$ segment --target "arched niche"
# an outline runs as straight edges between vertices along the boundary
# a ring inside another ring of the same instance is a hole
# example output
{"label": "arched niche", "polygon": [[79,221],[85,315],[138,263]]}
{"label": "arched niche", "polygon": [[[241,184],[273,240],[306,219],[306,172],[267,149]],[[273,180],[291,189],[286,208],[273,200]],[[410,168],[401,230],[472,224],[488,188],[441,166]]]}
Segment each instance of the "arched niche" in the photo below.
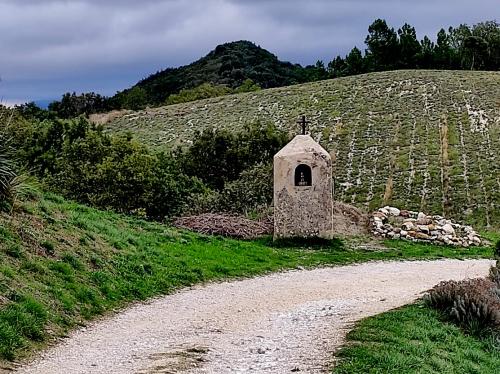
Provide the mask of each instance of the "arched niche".
{"label": "arched niche", "polygon": [[312,184],[312,174],[311,167],[305,164],[300,164],[295,168],[295,172],[294,176],[295,186],[311,186]]}

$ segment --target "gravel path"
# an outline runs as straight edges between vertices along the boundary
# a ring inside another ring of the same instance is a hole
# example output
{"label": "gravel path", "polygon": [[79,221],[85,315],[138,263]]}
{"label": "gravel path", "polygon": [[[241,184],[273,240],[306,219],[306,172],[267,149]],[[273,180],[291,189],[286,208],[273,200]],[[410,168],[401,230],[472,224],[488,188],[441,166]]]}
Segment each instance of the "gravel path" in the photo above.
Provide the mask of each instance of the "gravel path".
{"label": "gravel path", "polygon": [[492,262],[485,260],[441,260],[429,262],[383,262],[280,273],[252,279],[198,286],[135,306],[74,333],[60,344],[46,351],[34,362],[20,369],[19,373],[60,373],[64,374],[91,373],[135,373],[139,374],[162,373],[285,373],[290,372],[323,373],[331,366],[334,352],[342,343],[346,333],[355,321],[412,302],[423,292],[442,280],[469,278],[486,275]]}

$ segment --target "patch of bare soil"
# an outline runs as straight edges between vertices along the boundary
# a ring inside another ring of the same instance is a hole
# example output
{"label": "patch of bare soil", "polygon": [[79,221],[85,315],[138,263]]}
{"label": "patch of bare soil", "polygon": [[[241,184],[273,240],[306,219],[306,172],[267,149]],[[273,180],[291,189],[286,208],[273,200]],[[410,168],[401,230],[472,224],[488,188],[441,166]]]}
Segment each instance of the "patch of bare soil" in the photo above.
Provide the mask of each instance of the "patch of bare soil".
{"label": "patch of bare soil", "polygon": [[351,205],[336,201],[334,204],[334,235],[342,237],[364,235],[369,233],[369,216],[361,210]]}
{"label": "patch of bare soil", "polygon": [[117,119],[130,112],[130,110],[115,110],[105,113],[98,113],[89,115],[89,121],[97,125],[104,125],[109,123]]}
{"label": "patch of bare soil", "polygon": [[346,334],[355,321],[410,303],[441,280],[456,280],[485,276],[493,262],[486,260],[441,260],[437,261],[393,262],[381,262],[311,270],[292,271],[251,279],[198,286],[136,306],[75,332],[61,344],[46,351],[35,361],[19,369],[22,374],[48,373],[52,374],[193,373],[227,374],[232,373],[328,373],[334,364],[335,351],[342,345]]}

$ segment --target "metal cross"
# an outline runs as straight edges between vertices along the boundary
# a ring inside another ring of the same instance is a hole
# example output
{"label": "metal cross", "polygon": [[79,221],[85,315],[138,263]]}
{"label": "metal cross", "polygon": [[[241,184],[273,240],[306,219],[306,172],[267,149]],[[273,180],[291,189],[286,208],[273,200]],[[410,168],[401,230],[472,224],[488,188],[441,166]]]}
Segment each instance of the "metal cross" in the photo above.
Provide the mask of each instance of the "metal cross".
{"label": "metal cross", "polygon": [[310,122],[306,120],[306,116],[304,115],[302,115],[301,119],[296,123],[300,124],[302,127],[302,135],[305,135],[306,133],[306,125],[310,123]]}

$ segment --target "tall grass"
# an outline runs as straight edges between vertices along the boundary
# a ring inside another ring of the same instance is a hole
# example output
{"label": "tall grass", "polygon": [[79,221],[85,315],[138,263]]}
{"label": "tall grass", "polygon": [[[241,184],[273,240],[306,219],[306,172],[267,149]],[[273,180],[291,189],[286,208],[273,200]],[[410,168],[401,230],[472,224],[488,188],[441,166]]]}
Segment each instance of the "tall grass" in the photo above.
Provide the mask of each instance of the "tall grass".
{"label": "tall grass", "polygon": [[0,203],[6,200],[9,196],[10,187],[10,183],[16,175],[13,162],[12,151],[9,145],[8,140],[5,135],[0,133]]}

